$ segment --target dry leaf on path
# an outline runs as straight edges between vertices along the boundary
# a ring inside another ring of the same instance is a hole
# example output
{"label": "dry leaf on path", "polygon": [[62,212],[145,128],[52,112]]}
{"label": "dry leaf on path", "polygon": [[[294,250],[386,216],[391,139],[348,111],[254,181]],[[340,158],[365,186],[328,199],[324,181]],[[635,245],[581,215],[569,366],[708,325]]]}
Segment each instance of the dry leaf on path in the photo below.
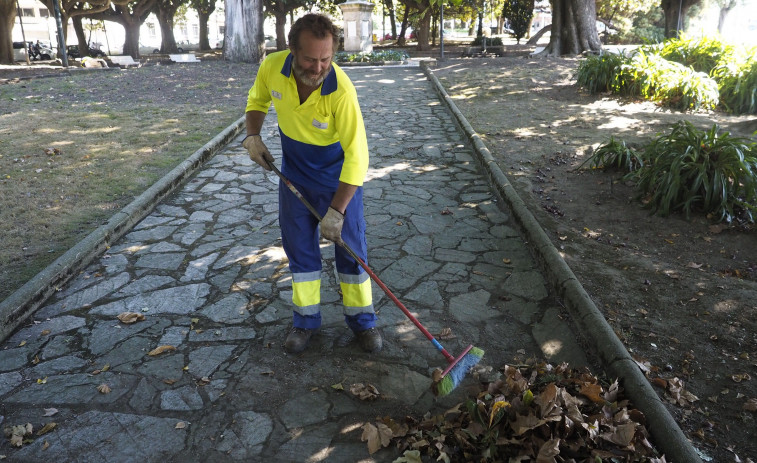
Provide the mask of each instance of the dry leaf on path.
{"label": "dry leaf on path", "polygon": [[187,427],[187,423],[183,421],[179,421],[175,426],[175,429],[184,429]]}
{"label": "dry leaf on path", "polygon": [[755,412],[757,412],[757,398],[751,398],[745,402],[744,407],[743,405],[744,410]]}
{"label": "dry leaf on path", "polygon": [[45,408],[43,417],[47,417],[52,416],[58,413],[59,411],[58,409],[54,408]]}
{"label": "dry leaf on path", "polygon": [[363,441],[367,441],[369,453],[373,454],[381,448],[389,445],[392,437],[392,432],[390,428],[384,424],[379,422],[377,427],[371,423],[367,423],[362,426],[363,432],[361,439]]}
{"label": "dry leaf on path", "polygon": [[175,351],[177,347],[170,345],[164,345],[156,348],[148,353],[149,356],[156,356],[169,351]]}
{"label": "dry leaf on path", "polygon": [[378,398],[380,394],[376,387],[368,383],[355,383],[350,388],[350,392],[362,400],[366,401],[370,401],[374,400]]}
{"label": "dry leaf on path", "polygon": [[97,389],[98,391],[103,394],[107,394],[111,392],[111,388],[106,384],[102,384],[97,387]]}
{"label": "dry leaf on path", "polygon": [[138,321],[144,321],[146,317],[142,314],[133,312],[123,312],[116,317],[123,323],[128,324],[132,324]]}
{"label": "dry leaf on path", "polygon": [[45,424],[41,429],[37,431],[36,436],[41,436],[53,430],[57,425],[58,424],[54,422],[50,422],[50,423]]}

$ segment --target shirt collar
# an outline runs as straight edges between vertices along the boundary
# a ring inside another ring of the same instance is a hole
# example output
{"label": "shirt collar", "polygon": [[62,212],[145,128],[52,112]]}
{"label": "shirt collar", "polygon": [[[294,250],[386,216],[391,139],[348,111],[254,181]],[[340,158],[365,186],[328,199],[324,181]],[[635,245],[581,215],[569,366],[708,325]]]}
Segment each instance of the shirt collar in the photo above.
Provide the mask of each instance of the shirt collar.
{"label": "shirt collar", "polygon": [[[321,86],[321,95],[323,96],[331,94],[337,90],[337,77],[333,62],[332,63],[331,69]],[[280,73],[287,77],[291,77],[294,56],[290,52],[285,61]]]}

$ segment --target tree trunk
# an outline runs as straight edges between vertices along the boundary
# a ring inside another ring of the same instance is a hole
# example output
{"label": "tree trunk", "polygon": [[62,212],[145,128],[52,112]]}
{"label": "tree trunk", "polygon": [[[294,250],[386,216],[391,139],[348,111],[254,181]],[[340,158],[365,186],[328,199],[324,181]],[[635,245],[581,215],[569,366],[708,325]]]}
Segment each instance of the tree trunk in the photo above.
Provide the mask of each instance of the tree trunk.
{"label": "tree trunk", "polygon": [[717,30],[719,34],[722,34],[726,18],[730,12],[736,5],[736,1],[732,0],[727,4],[720,7]]}
{"label": "tree trunk", "polygon": [[276,49],[280,51],[287,49],[286,23],[287,17],[287,12],[274,11],[275,19],[276,41]]}
{"label": "tree trunk", "polygon": [[123,49],[123,54],[132,56],[134,59],[138,59],[140,55],[139,48],[139,40],[141,23],[125,23],[123,24],[125,31],[125,41]]}
{"label": "tree trunk", "polygon": [[401,24],[399,33],[397,39],[397,46],[406,46],[406,35],[409,19],[409,8],[406,4]]}
{"label": "tree trunk", "polygon": [[149,15],[155,4],[155,0],[140,0],[126,3],[111,3],[110,8],[95,14],[87,16],[94,20],[103,20],[115,22],[119,24],[124,28],[125,34],[125,42],[122,54],[130,56],[136,60],[139,59],[139,44],[140,28]]}
{"label": "tree trunk", "polygon": [[529,45],[536,45],[537,43],[545,33],[551,31],[551,25],[547,25],[538,32],[531,37],[526,44]]}
{"label": "tree trunk", "polygon": [[208,23],[210,14],[205,12],[198,12],[199,24],[199,50],[210,50],[211,48],[209,41],[209,30]]}
{"label": "tree trunk", "polygon": [[396,18],[393,0],[384,0],[384,3],[386,10],[387,15],[389,16],[391,28],[391,38],[396,40],[397,36],[397,29]]}
{"label": "tree trunk", "polygon": [[701,2],[703,0],[661,0],[661,8],[663,9],[665,18],[665,38],[673,38],[678,37],[679,33],[684,30],[684,21],[690,8],[695,5]]}
{"label": "tree trunk", "polygon": [[80,56],[82,58],[88,55],[89,46],[86,35],[83,28],[83,16],[78,15],[71,18],[77,40]]}
{"label": "tree trunk", "polygon": [[208,23],[210,15],[215,11],[215,0],[211,1],[206,0],[200,1],[194,0],[196,1],[190,1],[190,5],[195,9],[198,15],[199,23],[199,50],[210,50],[211,48],[209,41],[209,28]]}
{"label": "tree trunk", "polygon": [[596,7],[595,0],[553,0],[552,11],[552,25],[549,45],[538,55],[548,56],[577,55],[586,52],[599,53],[601,49],[601,44],[596,26]]}
{"label": "tree trunk", "polygon": [[224,59],[234,62],[258,63],[265,57],[263,22],[264,18],[262,0],[225,0],[225,36]]}
{"label": "tree trunk", "polygon": [[421,51],[425,51],[430,50],[429,40],[429,36],[431,19],[431,8],[427,8],[424,12],[418,24],[418,29],[414,32],[416,32],[417,46],[417,50]]}
{"label": "tree trunk", "polygon": [[158,0],[153,11],[156,15],[161,32],[161,53],[178,53],[178,49],[173,31],[174,27],[174,16],[181,2],[174,2],[170,0]]}
{"label": "tree trunk", "polygon": [[0,64],[13,64],[14,60],[12,41],[12,32],[17,13],[15,0],[0,0]]}

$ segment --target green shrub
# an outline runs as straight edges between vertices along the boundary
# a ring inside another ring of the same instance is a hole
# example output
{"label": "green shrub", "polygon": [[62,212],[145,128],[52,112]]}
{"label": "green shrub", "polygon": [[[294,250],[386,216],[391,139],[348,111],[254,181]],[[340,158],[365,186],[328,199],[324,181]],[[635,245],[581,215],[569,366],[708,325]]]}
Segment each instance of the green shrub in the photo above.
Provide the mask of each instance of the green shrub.
{"label": "green shrub", "polygon": [[757,49],[752,49],[747,53],[748,57],[742,60],[737,59],[731,62],[722,63],[713,70],[712,74],[718,83],[721,105],[726,111],[737,114],[757,114],[757,57]]}
{"label": "green shrub", "polygon": [[[503,46],[502,38],[498,37],[486,37],[486,46]],[[482,46],[483,42],[483,38],[480,36],[478,36],[471,42],[471,46]]]}
{"label": "green shrub", "polygon": [[672,61],[688,66],[699,72],[708,74],[717,66],[722,62],[727,62],[734,53],[734,46],[723,43],[719,38],[712,37],[692,38],[682,37],[666,40],[659,49],[661,56],[666,59]]}
{"label": "green shrub", "polygon": [[617,71],[620,67],[627,59],[624,55],[611,53],[601,53],[603,54],[590,56],[579,64],[576,76],[578,85],[586,89],[592,94],[614,90],[614,84],[616,79]]}
{"label": "green shrub", "polygon": [[693,211],[699,211],[729,223],[738,215],[753,224],[757,207],[757,145],[750,140],[731,136],[728,132],[719,133],[717,125],[706,131],[699,130],[686,120],[675,125],[670,134],[658,137],[645,147],[644,157],[646,161],[640,168],[627,175],[627,179],[634,180],[647,205],[655,213],[667,215],[675,211],[683,211],[688,218]]}
{"label": "green shrub", "polygon": [[508,19],[514,35],[518,44],[520,43],[520,39],[524,37],[528,31],[533,17],[534,4],[534,0],[505,0],[503,5],[502,16]]}
{"label": "green shrub", "polygon": [[336,53],[335,60],[337,63],[342,62],[354,62],[377,63],[392,61],[404,61],[408,59],[408,55],[404,51],[392,50],[378,50],[380,51],[349,53],[341,51]]}
{"label": "green shrub", "polygon": [[696,71],[692,68],[681,65],[675,71],[662,74],[656,93],[652,99],[665,106],[681,110],[715,109],[719,102],[719,95],[717,82],[704,73]]}
{"label": "green shrub", "polygon": [[594,152],[579,168],[586,164],[593,168],[605,168],[612,167],[625,170],[632,172],[638,169],[644,165],[643,152],[640,154],[634,148],[627,146],[624,141],[617,141],[612,136],[609,142],[600,146]]}

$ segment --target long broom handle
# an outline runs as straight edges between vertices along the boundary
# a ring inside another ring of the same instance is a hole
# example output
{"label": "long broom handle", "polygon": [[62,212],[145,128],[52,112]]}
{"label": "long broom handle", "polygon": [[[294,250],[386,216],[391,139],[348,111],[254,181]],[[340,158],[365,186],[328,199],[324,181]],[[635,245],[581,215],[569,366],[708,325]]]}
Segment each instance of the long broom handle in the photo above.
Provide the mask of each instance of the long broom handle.
{"label": "long broom handle", "polygon": [[[446,350],[435,338],[410,312],[368,266],[352,249],[347,243],[342,240],[340,244],[350,255],[369,275],[376,283],[404,313],[438,350],[442,353],[449,363],[454,363],[458,360]],[[268,162],[269,166],[286,185],[291,192],[300,200],[317,219],[321,223],[322,217],[308,201],[301,194],[297,189],[277,168],[272,162]]]}

